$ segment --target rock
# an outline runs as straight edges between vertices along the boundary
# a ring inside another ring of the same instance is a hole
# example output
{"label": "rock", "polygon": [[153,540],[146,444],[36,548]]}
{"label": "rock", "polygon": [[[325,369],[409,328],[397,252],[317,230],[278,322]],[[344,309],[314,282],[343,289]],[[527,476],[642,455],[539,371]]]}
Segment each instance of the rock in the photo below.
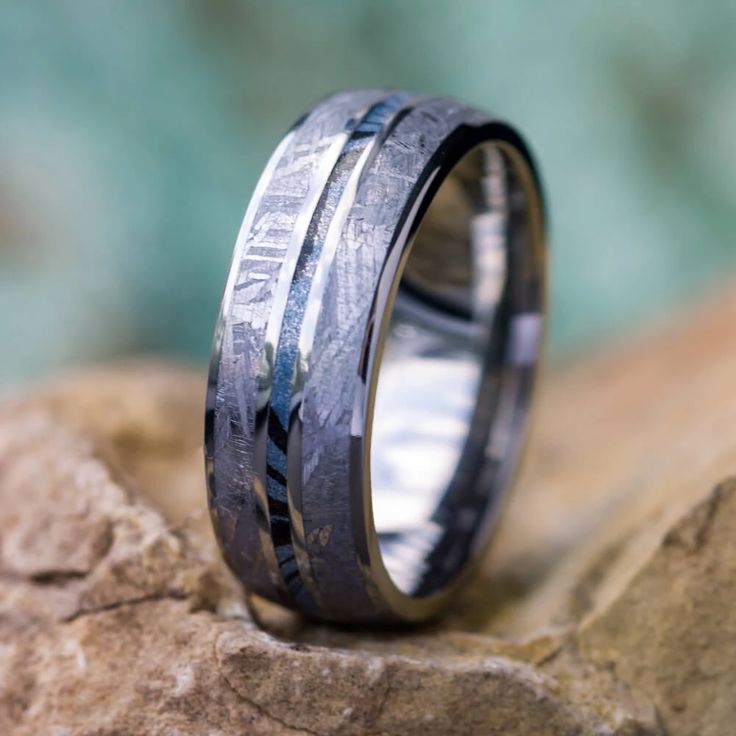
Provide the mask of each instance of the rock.
{"label": "rock", "polygon": [[729,386],[736,371],[736,344],[730,339],[736,296],[729,294],[693,316],[555,372],[546,385],[529,460],[497,540],[483,567],[448,615],[431,625],[392,632],[319,627],[264,601],[247,600],[220,560],[206,513],[201,446],[203,377],[194,371],[161,363],[135,363],[85,372],[7,399],[0,413],[0,734],[48,734],[422,734],[572,735],[727,734],[736,716],[736,483],[726,479],[736,465],[736,401]]}
{"label": "rock", "polygon": [[675,725],[679,733],[719,736],[732,730],[736,706],[736,616],[733,611],[736,586],[736,480],[730,480],[717,487],[715,491],[671,528],[655,553],[642,567],[624,591],[596,618],[581,626],[580,643],[590,660],[602,667],[611,668],[616,675],[657,704],[664,722]]}

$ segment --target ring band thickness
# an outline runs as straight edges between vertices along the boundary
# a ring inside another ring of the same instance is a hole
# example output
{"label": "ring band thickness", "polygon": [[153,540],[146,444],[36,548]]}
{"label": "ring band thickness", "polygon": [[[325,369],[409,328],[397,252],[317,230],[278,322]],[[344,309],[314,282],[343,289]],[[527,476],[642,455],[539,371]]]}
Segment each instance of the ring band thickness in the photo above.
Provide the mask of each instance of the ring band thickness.
{"label": "ring band thickness", "polygon": [[[539,182],[527,148],[511,127],[446,98],[422,98],[405,92],[361,90],[333,95],[295,124],[274,153],[256,188],[238,238],[215,337],[208,388],[205,439],[210,508],[217,536],[228,564],[250,590],[321,619],[352,622],[419,620],[433,616],[447,601],[490,537],[523,443],[543,324],[545,277],[544,226]],[[471,151],[485,147],[505,184],[507,277],[486,350],[478,403],[462,459],[471,458],[457,474],[436,512],[436,535],[421,563],[424,581],[413,591],[400,590],[387,570],[373,516],[370,459],[377,381],[397,294],[418,229],[442,184]],[[495,434],[494,423],[504,412],[511,417]]]}

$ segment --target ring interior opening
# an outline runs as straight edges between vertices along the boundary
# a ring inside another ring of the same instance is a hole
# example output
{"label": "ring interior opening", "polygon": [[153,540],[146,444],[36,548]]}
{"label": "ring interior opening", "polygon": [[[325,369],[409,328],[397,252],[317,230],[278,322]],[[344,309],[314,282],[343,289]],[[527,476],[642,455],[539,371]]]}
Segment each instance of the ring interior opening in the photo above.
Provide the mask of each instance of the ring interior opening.
{"label": "ring interior opening", "polygon": [[441,183],[418,229],[403,270],[391,315],[376,389],[370,459],[373,514],[384,564],[396,587],[410,596],[427,596],[444,586],[469,559],[482,524],[486,523],[504,488],[526,412],[541,331],[540,276],[521,266],[528,258],[529,184],[523,185],[513,152],[497,144],[485,143],[468,152]]}

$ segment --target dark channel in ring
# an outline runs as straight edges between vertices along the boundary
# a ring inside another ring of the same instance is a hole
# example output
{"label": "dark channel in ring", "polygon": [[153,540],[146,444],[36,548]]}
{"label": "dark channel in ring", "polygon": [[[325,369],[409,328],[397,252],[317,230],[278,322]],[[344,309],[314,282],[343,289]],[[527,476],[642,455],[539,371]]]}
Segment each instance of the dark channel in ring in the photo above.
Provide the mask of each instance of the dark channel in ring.
{"label": "dark channel in ring", "polygon": [[413,96],[407,93],[399,93],[388,96],[371,107],[351,134],[335,165],[318,203],[300,251],[287,299],[273,365],[271,396],[267,409],[267,434],[266,451],[267,493],[271,535],[280,573],[288,591],[301,610],[312,611],[318,609],[304,585],[296,559],[289,511],[287,486],[289,443],[288,429],[291,423],[291,415],[295,408],[291,388],[299,360],[298,347],[300,331],[316,266],[320,257],[323,243],[320,237],[324,224],[329,222],[355,164],[371,140],[381,131],[396,124],[411,108],[407,106]]}

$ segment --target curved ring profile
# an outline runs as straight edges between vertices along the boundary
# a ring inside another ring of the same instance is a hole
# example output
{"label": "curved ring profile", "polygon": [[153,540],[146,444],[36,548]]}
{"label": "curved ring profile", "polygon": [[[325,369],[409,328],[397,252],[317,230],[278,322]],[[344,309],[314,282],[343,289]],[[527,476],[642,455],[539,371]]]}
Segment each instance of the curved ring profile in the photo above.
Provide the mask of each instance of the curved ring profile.
{"label": "curved ring profile", "polygon": [[205,430],[209,503],[215,531],[227,562],[249,590],[321,620],[361,623],[424,620],[440,611],[488,542],[517,465],[524,440],[543,331],[545,288],[545,232],[539,181],[526,144],[510,126],[450,99],[421,97],[402,91],[358,90],[331,95],[298,121],[280,143],[259,180],[238,238],[215,335],[208,387]]}

